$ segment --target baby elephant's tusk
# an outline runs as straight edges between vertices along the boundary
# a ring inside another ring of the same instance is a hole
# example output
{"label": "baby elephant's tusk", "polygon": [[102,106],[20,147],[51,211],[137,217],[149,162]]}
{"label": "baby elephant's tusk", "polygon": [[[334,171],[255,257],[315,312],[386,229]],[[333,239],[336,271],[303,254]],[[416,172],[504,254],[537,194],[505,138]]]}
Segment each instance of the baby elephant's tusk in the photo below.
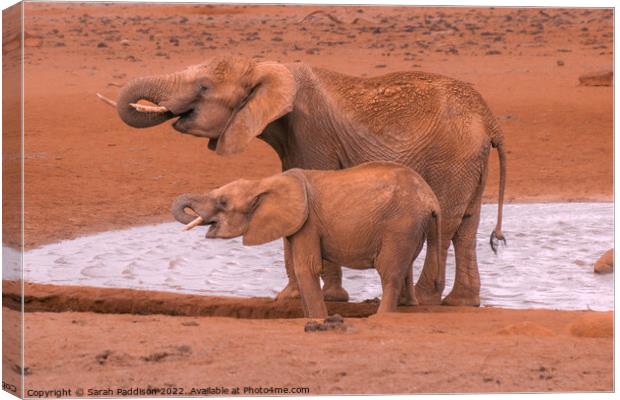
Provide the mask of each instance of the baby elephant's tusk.
{"label": "baby elephant's tusk", "polygon": [[202,217],[198,216],[198,217],[186,225],[183,229],[183,230],[187,231],[192,229],[197,226],[201,224],[204,220]]}
{"label": "baby elephant's tusk", "polygon": [[143,112],[162,113],[169,111],[166,107],[162,106],[156,106],[146,105],[134,103],[130,103],[129,105],[139,112]]}
{"label": "baby elephant's tusk", "polygon": [[117,107],[117,103],[114,101],[104,96],[99,93],[96,93],[97,97],[104,102],[109,105],[116,108]]}

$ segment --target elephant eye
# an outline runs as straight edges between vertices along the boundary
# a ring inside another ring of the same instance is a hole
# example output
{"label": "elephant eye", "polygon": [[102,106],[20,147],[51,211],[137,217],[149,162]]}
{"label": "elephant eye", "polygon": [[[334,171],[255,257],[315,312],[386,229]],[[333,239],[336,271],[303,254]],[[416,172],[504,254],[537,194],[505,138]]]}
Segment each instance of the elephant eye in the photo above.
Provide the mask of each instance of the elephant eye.
{"label": "elephant eye", "polygon": [[226,208],[228,204],[228,199],[225,197],[219,197],[217,200],[217,208],[220,209],[226,209]]}
{"label": "elephant eye", "polygon": [[209,88],[206,84],[201,84],[200,83],[199,88],[201,92],[206,92]]}

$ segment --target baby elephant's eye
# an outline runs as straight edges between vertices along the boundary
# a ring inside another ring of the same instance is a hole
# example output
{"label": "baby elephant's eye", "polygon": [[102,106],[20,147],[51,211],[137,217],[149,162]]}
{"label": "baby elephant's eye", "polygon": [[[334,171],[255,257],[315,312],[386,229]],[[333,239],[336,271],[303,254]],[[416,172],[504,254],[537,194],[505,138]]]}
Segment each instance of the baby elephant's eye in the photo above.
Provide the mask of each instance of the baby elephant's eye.
{"label": "baby elephant's eye", "polygon": [[228,199],[225,197],[219,197],[217,200],[217,202],[216,207],[219,209],[226,209],[228,204]]}
{"label": "baby elephant's eye", "polygon": [[206,85],[208,84],[201,84],[200,83],[199,88],[201,92],[205,92],[210,88]]}

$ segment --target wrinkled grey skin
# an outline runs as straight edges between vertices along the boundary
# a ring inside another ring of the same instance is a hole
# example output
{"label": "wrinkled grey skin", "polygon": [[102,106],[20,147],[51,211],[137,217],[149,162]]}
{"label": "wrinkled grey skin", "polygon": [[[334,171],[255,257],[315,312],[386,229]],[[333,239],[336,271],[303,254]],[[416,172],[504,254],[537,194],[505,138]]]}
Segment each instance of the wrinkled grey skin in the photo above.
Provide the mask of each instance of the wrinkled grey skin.
{"label": "wrinkled grey skin", "polygon": [[187,224],[196,217],[185,212],[188,207],[205,220],[202,225],[209,225],[206,238],[229,238],[242,236],[245,245],[258,245],[280,238],[285,238],[288,253],[299,288],[306,318],[326,318],[327,313],[320,286],[319,277],[325,261],[358,269],[376,268],[380,275],[383,293],[378,313],[396,311],[401,291],[405,293],[402,302],[410,305],[417,304],[413,284],[402,285],[412,281],[412,265],[427,239],[428,258],[433,258],[443,271],[440,254],[441,226],[441,214],[438,200],[426,182],[410,168],[392,162],[371,162],[340,171],[319,171],[292,169],[282,174],[255,181],[238,180],[203,195],[184,194],[175,200],[171,211],[178,221]]}
{"label": "wrinkled grey skin", "polygon": [[[501,225],[506,167],[502,133],[493,115],[482,98],[470,85],[442,76],[420,72],[400,72],[367,79],[349,76],[299,63],[256,62],[243,58],[215,59],[173,74],[139,79],[128,83],[122,90],[118,103],[118,112],[125,122],[136,127],[152,126],[177,116],[173,126],[177,131],[209,139],[209,148],[222,155],[242,152],[255,136],[268,143],[279,155],[284,171],[293,168],[332,170],[347,168],[369,161],[395,161],[411,167],[425,179],[437,195],[443,211],[442,261],[446,258],[450,241],[455,246],[456,274],[453,290],[442,302],[451,305],[479,305],[480,282],[476,258],[476,234],[479,222],[481,201],[486,179],[489,150],[494,147],[498,150],[500,165],[500,183],[497,226],[491,235],[491,245],[495,251],[495,239],[503,240]],[[417,299],[424,304],[440,303],[446,277],[432,258],[427,258],[416,286]],[[326,263],[324,270],[324,295],[330,300],[345,300],[349,297],[341,285],[341,271],[337,265]],[[146,99],[168,108],[166,113],[139,113],[127,105],[139,99]],[[279,296],[284,297],[299,295],[296,280],[288,256],[285,261],[290,282]]]}

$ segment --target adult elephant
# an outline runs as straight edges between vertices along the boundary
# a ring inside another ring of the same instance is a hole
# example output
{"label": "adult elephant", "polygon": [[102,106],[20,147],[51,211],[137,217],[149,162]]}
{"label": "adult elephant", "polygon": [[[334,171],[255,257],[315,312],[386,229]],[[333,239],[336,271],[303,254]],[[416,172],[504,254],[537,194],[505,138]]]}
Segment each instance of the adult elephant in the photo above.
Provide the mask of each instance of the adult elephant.
{"label": "adult elephant", "polygon": [[[480,283],[476,257],[476,234],[480,217],[481,201],[487,173],[488,157],[491,146],[498,150],[500,165],[500,180],[497,224],[491,235],[491,245],[494,250],[498,240],[504,240],[501,229],[506,166],[502,135],[495,118],[482,98],[470,85],[444,76],[419,72],[399,72],[371,78],[354,77],[300,63],[257,62],[246,58],[224,58],[189,67],[176,73],[138,78],[127,83],[121,90],[117,104],[118,114],[128,125],[139,128],[150,127],[176,117],[173,127],[180,132],[210,139],[208,148],[223,156],[240,152],[256,137],[265,141],[277,152],[284,170],[295,168],[326,170],[347,168],[367,161],[388,160],[407,165],[419,173],[430,185],[439,199],[443,212],[441,255],[445,262],[450,241],[455,245],[456,275],[453,290],[442,302],[451,305],[479,305]],[[418,300],[424,304],[440,303],[445,283],[445,272],[432,257],[426,257],[422,273],[416,285]],[[349,297],[342,287],[340,267],[324,261],[324,294],[327,299],[346,301]],[[297,282],[290,261],[290,245],[285,238],[284,249],[289,283],[278,297],[298,296]],[[149,101],[155,105],[136,104],[141,100]]]}

